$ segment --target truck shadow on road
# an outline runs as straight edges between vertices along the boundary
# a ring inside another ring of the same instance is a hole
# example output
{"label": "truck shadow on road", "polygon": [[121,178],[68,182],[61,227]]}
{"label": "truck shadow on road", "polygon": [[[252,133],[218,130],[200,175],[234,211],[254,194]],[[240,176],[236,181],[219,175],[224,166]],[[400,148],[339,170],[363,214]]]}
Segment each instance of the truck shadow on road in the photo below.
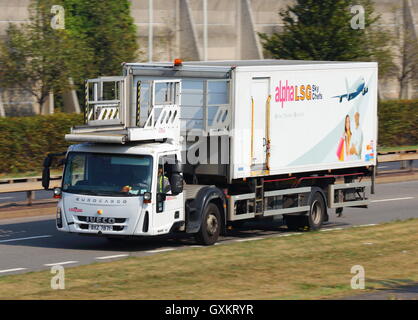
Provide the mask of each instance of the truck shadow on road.
{"label": "truck shadow on road", "polygon": [[[45,220],[4,224],[0,224],[0,246],[32,247],[58,249],[64,250],[101,251],[137,252],[151,250],[157,250],[163,248],[174,248],[195,245],[197,244],[193,236],[188,234],[175,234],[153,237],[143,237],[114,239],[110,240],[103,237],[91,236],[63,233],[56,230],[54,219],[45,219]],[[219,243],[230,241],[256,237],[266,237],[290,232],[281,219],[274,221],[262,221],[248,222],[227,231],[226,235],[220,236]],[[343,223],[339,224],[334,223],[323,226],[325,227],[346,226],[349,224]]]}

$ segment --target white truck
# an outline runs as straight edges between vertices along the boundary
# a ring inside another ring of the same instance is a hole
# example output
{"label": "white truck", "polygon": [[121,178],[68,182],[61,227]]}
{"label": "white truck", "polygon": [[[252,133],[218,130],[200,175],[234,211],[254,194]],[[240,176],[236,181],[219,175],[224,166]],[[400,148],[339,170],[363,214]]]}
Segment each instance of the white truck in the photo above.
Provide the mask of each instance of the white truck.
{"label": "white truck", "polygon": [[[120,237],[153,236],[176,232],[194,234],[199,242],[208,245],[214,244],[230,225],[264,217],[282,216],[289,229],[318,230],[334,208],[337,214],[345,207],[367,208],[369,201],[365,192],[369,186],[373,194],[377,138],[377,64],[373,62],[336,62],[275,60],[187,62],[177,60],[173,63],[124,63],[122,76],[86,80],[85,125],[73,127],[65,140],[79,143],[70,146],[65,154],[62,186],[53,190],[58,199],[56,224],[59,231],[102,236],[112,239]],[[51,154],[44,161],[43,186],[49,190],[49,167],[56,154]]]}

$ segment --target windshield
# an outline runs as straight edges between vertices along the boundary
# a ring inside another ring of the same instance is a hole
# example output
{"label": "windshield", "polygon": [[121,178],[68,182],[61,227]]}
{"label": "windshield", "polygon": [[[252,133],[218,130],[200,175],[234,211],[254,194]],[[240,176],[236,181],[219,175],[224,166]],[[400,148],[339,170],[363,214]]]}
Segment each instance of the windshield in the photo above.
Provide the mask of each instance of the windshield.
{"label": "windshield", "polygon": [[63,191],[73,193],[91,195],[118,196],[137,196],[150,191],[151,186],[152,166],[152,157],[140,155],[130,156],[122,155],[91,153],[72,152],[68,154],[63,181]]}

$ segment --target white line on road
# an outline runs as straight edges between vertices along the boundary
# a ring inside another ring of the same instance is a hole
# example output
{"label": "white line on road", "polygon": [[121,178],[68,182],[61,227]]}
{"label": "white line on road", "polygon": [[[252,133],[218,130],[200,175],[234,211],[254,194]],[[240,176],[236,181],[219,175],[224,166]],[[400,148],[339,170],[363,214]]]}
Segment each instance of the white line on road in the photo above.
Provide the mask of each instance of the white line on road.
{"label": "white line on road", "polygon": [[252,241],[264,239],[259,237],[257,238],[253,238],[243,239],[239,239],[235,241],[240,242]]}
{"label": "white line on road", "polygon": [[78,263],[80,261],[64,261],[66,262],[61,262],[46,264],[44,264],[44,266],[48,266],[63,265]]}
{"label": "white line on road", "polygon": [[127,254],[121,254],[119,255],[105,256],[101,257],[97,257],[95,258],[101,260],[108,259],[118,258],[130,256]]}
{"label": "white line on road", "polygon": [[148,253],[157,253],[171,251],[176,250],[173,248],[169,248],[165,249],[151,250],[145,251]]}
{"label": "white line on road", "polygon": [[[356,227],[363,227],[375,226],[378,224],[366,224],[364,225],[360,225]],[[357,226],[353,226],[355,227]]]}
{"label": "white line on road", "polygon": [[373,200],[370,202],[381,202],[392,201],[407,200],[414,199],[414,197],[405,197],[401,198],[397,198],[387,199]]}
{"label": "white line on road", "polygon": [[5,273],[19,271],[26,270],[26,268],[16,268],[12,269],[0,270],[0,273]]}
{"label": "white line on road", "polygon": [[343,228],[338,227],[336,228],[330,228],[319,230],[319,231],[323,232],[337,230],[342,230]]}
{"label": "white line on road", "polygon": [[0,200],[7,199],[12,199],[15,197],[0,197]]}
{"label": "white line on road", "polygon": [[291,233],[289,234],[279,234],[278,237],[284,237],[297,235],[301,235],[303,233]]}
{"label": "white line on road", "polygon": [[19,241],[35,239],[45,238],[52,237],[52,235],[43,235],[41,236],[37,236],[22,238],[9,239],[5,240],[0,240],[0,243],[10,242],[15,241]]}

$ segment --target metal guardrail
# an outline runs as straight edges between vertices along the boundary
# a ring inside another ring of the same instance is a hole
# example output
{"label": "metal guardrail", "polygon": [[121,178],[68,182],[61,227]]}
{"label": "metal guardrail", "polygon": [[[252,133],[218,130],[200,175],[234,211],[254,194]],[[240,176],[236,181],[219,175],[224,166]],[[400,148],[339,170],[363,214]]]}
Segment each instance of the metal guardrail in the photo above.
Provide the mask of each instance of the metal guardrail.
{"label": "metal guardrail", "polygon": [[418,160],[418,149],[414,149],[410,148],[412,149],[397,150],[391,151],[386,151],[378,152],[378,157],[377,159],[378,163],[393,162],[401,162],[401,168],[399,169],[407,169],[407,171],[413,171],[413,162],[414,160]]}
{"label": "metal guardrail", "polygon": [[[32,205],[33,200],[35,200],[35,191],[39,191],[43,190],[41,179],[43,178],[40,176],[36,176],[32,177],[24,177],[14,178],[0,179],[0,194],[5,193],[22,192],[26,192],[26,196],[28,203],[28,205]],[[51,181],[59,183],[62,177],[61,175],[51,175]]]}
{"label": "metal guardrail", "polygon": [[[0,186],[6,184],[18,183],[31,182],[35,182],[40,181],[42,180],[42,176],[31,176],[29,177],[24,177],[12,178],[8,178],[0,179]],[[51,175],[51,180],[61,179],[62,177],[62,175]]]}
{"label": "metal guardrail", "polygon": [[[12,178],[0,179],[0,193],[25,192],[27,193],[28,204],[31,205],[33,200],[36,198],[34,192],[37,191],[44,190],[41,183],[42,176],[33,176],[31,177],[26,177]],[[378,163],[393,162],[401,161],[401,168],[406,169],[410,171],[414,170],[412,165],[414,160],[418,160],[418,149],[407,149],[403,150],[388,151],[378,152]],[[52,175],[50,180],[59,183],[63,176],[59,175]]]}

